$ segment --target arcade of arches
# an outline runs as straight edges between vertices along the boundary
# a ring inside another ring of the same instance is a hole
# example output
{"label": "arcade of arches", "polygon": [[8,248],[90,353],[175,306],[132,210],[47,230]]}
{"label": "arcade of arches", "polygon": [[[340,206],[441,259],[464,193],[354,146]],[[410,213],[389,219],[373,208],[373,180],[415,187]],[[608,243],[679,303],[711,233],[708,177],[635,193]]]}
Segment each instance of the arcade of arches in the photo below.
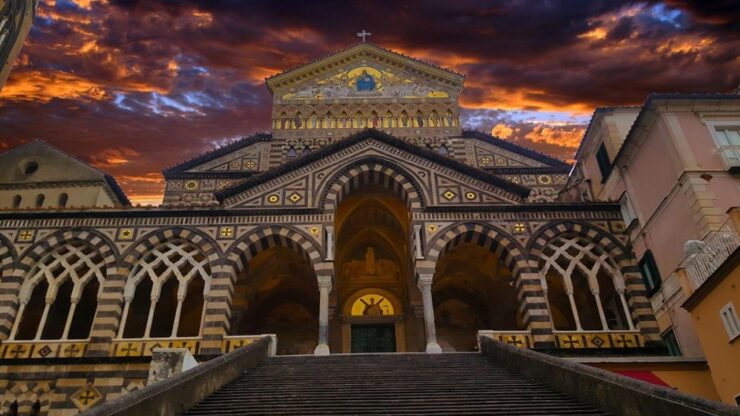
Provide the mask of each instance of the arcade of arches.
{"label": "arcade of arches", "polygon": [[[378,352],[411,351],[470,351],[476,349],[478,330],[518,331],[527,329],[514,273],[501,259],[496,243],[485,245],[482,236],[471,232],[460,234],[438,258],[430,288],[416,285],[422,280],[413,267],[418,255],[409,205],[388,186],[364,183],[343,196],[334,214],[334,281],[323,289],[307,252],[279,245],[256,251],[235,279],[228,335],[277,334],[279,354],[309,354],[319,351],[316,345],[325,345],[326,352]],[[127,279],[122,320],[118,330],[118,339],[200,337],[212,275],[209,259],[200,246],[184,238],[175,238],[150,248],[133,266]],[[539,254],[540,280],[554,331],[590,331],[635,330],[624,281],[618,265],[599,245],[580,235],[561,233],[550,240]],[[93,247],[81,241],[72,241],[49,252],[32,268],[20,291],[21,303],[10,336],[10,340],[71,340],[89,338],[105,275],[102,256]],[[321,309],[326,309],[327,323],[321,327]],[[425,310],[424,290],[428,290],[430,306]],[[326,290],[326,306],[321,306],[321,291]]]}

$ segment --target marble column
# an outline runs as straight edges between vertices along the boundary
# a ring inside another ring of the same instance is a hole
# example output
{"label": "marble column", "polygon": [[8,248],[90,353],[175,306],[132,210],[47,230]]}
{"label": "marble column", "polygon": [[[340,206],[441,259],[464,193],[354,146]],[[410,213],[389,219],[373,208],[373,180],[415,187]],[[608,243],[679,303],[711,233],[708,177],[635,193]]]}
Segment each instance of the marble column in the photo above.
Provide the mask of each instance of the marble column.
{"label": "marble column", "polygon": [[442,351],[440,346],[437,342],[436,335],[436,331],[434,319],[434,313],[431,288],[433,280],[433,274],[420,274],[418,277],[417,284],[422,294],[423,309],[426,337],[426,353],[441,353]]}
{"label": "marble column", "polygon": [[319,326],[318,344],[314,351],[315,355],[330,355],[330,350],[328,344],[328,329],[329,321],[328,317],[329,301],[329,296],[332,286],[332,276],[330,275],[317,276],[320,295]]}

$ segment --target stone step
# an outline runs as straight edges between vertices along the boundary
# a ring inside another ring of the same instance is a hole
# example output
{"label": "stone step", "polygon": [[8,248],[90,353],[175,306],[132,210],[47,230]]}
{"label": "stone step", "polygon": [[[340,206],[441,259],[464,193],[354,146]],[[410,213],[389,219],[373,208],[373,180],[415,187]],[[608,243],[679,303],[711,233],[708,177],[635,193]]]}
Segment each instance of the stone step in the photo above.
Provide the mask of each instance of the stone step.
{"label": "stone step", "polygon": [[560,394],[537,382],[522,377],[494,363],[477,353],[432,355],[422,354],[377,354],[273,357],[255,369],[246,371],[185,414],[192,416],[218,415],[275,414],[324,415],[331,414],[425,414],[434,415],[445,414],[468,415],[478,414],[501,415],[604,415],[605,413]]}

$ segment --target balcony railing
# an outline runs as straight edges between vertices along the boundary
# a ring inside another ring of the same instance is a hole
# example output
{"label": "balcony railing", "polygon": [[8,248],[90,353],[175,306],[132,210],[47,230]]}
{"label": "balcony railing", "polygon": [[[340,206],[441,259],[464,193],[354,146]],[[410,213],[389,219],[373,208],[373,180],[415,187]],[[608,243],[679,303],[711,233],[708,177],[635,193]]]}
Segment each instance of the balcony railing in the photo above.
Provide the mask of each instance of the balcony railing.
{"label": "balcony railing", "polygon": [[687,276],[694,290],[698,289],[736,249],[740,244],[740,239],[732,225],[732,221],[728,221],[724,223],[720,229],[710,234],[703,242],[703,247],[697,252],[692,254],[685,259],[682,266],[686,271]]}
{"label": "balcony railing", "polygon": [[740,146],[734,145],[727,145],[723,146],[719,146],[719,154],[726,167],[728,170],[740,168]]}

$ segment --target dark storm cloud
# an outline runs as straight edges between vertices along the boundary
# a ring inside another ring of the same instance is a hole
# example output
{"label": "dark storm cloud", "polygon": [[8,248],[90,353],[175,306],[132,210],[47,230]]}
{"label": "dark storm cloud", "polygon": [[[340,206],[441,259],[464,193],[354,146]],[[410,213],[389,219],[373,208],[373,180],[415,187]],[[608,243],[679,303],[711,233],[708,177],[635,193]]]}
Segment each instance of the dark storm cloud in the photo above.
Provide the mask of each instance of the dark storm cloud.
{"label": "dark storm cloud", "polygon": [[461,99],[465,124],[566,159],[570,158],[593,106],[639,104],[651,92],[678,91],[727,91],[738,85],[740,10],[735,1],[708,2],[683,0],[633,2],[600,0],[494,1],[412,1],[385,3],[362,1],[323,2],[218,0],[214,1],[50,0],[40,3],[37,21],[0,101],[0,149],[35,138],[45,139],[114,173],[128,191],[143,200],[162,191],[159,169],[190,157],[228,139],[268,129],[271,100],[262,81],[269,75],[312,61],[359,41],[353,34],[363,28],[373,33],[374,43],[466,74],[466,88]]}

